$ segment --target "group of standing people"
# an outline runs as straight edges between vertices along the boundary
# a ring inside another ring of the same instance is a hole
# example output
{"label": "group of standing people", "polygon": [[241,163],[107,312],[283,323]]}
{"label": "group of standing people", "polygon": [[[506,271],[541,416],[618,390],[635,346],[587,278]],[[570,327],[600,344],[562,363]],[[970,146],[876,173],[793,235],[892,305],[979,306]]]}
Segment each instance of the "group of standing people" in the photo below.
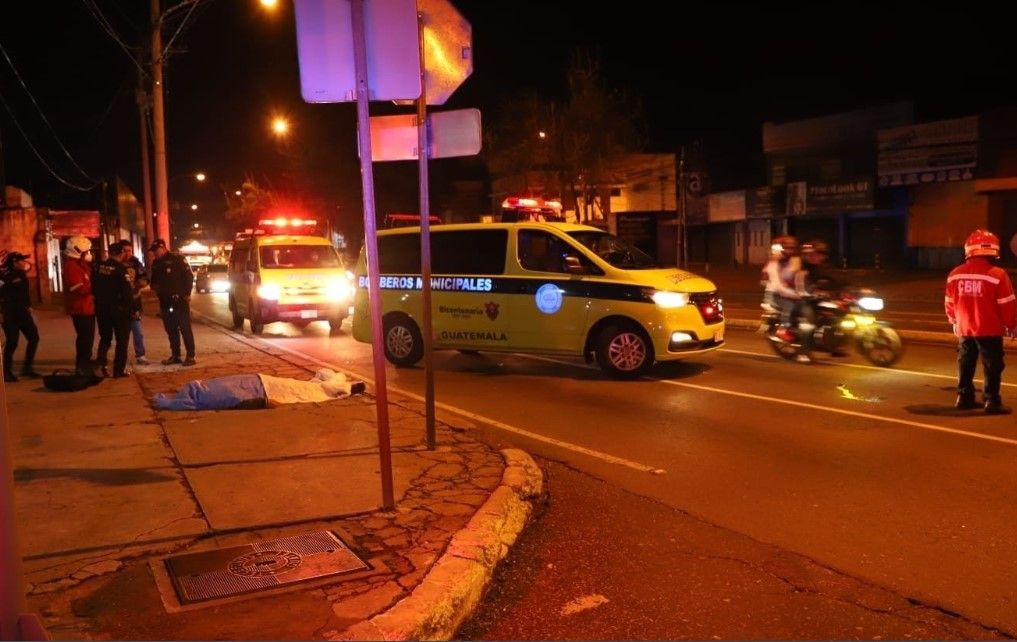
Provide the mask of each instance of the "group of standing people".
{"label": "group of standing people", "polygon": [[[130,374],[127,364],[129,344],[133,336],[135,364],[148,365],[142,322],[142,290],[149,285],[158,295],[161,316],[169,340],[171,356],[161,362],[165,365],[179,364],[187,366],[195,364],[195,347],[189,308],[193,277],[190,267],[180,255],[169,252],[164,240],[156,240],[149,248],[150,263],[148,269],[133,253],[133,246],[127,239],[109,244],[107,258],[97,263],[91,241],[85,236],[73,236],[67,240],[64,252],[63,274],[65,311],[71,318],[75,332],[75,371],[80,374],[90,374],[100,367],[104,377],[109,375],[109,350],[113,348],[112,378],[122,378]],[[34,360],[39,341],[39,334],[31,310],[27,273],[31,266],[28,255],[12,252],[0,257],[0,309],[3,313],[4,344],[3,355],[4,380],[17,381],[12,361],[19,342],[19,335],[24,335],[27,343],[20,377],[40,377],[34,369]],[[93,358],[96,330],[100,337]],[[186,352],[181,359],[181,338]]]}

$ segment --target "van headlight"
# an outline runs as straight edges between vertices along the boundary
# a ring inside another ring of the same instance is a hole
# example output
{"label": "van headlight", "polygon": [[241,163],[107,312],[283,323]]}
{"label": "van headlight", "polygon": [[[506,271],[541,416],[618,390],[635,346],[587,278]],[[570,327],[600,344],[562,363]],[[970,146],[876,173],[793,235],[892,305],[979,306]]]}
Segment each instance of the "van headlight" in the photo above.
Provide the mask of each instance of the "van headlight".
{"label": "van headlight", "polygon": [[688,293],[656,290],[651,296],[652,300],[660,307],[666,309],[683,307],[688,304],[690,299]]}
{"label": "van headlight", "polygon": [[270,283],[259,285],[257,291],[258,296],[263,299],[277,301],[281,295],[281,290],[279,286],[275,284]]}
{"label": "van headlight", "polygon": [[343,300],[348,298],[350,291],[350,282],[346,279],[336,279],[328,282],[326,286],[326,296],[331,300]]}

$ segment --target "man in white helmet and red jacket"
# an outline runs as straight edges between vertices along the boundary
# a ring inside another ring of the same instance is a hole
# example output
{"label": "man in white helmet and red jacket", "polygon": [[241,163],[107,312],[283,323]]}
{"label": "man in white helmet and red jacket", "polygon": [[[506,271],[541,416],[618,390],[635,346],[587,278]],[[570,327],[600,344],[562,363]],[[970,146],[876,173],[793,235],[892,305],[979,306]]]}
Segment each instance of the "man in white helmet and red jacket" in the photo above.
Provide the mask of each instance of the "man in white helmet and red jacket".
{"label": "man in white helmet and red jacket", "polygon": [[64,250],[65,258],[62,271],[65,312],[71,316],[76,333],[75,354],[76,373],[81,374],[92,374],[92,354],[95,338],[96,325],[94,296],[92,289],[92,263],[94,259],[91,241],[84,236],[76,235],[68,239]]}
{"label": "man in white helmet and red jacket", "polygon": [[964,244],[966,262],[950,271],[946,284],[945,309],[947,317],[959,339],[958,354],[958,396],[954,407],[960,409],[977,408],[973,380],[979,354],[983,365],[983,404],[985,412],[994,414],[1006,412],[1000,397],[1001,376],[1004,366],[1003,336],[1017,334],[1017,300],[1008,273],[994,263],[1000,257],[1000,243],[996,234],[980,229],[973,231]]}

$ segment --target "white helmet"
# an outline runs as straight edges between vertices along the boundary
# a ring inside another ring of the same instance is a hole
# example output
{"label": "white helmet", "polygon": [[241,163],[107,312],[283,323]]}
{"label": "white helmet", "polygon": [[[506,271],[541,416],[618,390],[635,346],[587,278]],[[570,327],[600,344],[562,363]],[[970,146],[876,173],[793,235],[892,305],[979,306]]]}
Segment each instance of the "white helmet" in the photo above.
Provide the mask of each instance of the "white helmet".
{"label": "white helmet", "polygon": [[79,235],[71,236],[67,241],[66,246],[64,251],[65,255],[71,258],[80,258],[92,249],[91,241],[87,237]]}

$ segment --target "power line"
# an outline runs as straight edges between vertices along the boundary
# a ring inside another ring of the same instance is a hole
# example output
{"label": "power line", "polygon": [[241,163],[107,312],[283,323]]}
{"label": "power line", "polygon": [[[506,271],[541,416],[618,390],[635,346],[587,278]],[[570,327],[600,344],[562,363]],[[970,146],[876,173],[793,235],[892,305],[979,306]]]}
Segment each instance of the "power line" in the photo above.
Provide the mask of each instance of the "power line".
{"label": "power line", "polygon": [[86,192],[90,191],[95,185],[85,187],[69,182],[59,175],[56,172],[46,161],[42,155],[33,144],[25,131],[17,119],[13,111],[1,93],[0,94],[0,101],[10,116],[16,127],[32,151],[40,162],[54,178],[65,185],[79,191]]}
{"label": "power line", "polygon": [[147,77],[148,75],[147,71],[138,63],[130,49],[118,35],[113,27],[105,17],[99,7],[95,4],[94,0],[82,0],[89,12],[99,25],[101,29],[115,41],[127,55],[133,64]]}
{"label": "power line", "polygon": [[161,53],[161,59],[165,59],[173,43],[180,34],[183,28],[194,11],[202,1],[200,0],[194,0],[188,11],[184,16],[173,35],[169,40]]}
{"label": "power line", "polygon": [[29,97],[43,121],[49,129],[61,150],[74,167],[80,172],[83,177],[92,182],[93,187],[97,181],[84,171],[71,155],[64,145],[32,93],[27,86],[4,47],[0,43],[0,51],[14,73],[15,76]]}

